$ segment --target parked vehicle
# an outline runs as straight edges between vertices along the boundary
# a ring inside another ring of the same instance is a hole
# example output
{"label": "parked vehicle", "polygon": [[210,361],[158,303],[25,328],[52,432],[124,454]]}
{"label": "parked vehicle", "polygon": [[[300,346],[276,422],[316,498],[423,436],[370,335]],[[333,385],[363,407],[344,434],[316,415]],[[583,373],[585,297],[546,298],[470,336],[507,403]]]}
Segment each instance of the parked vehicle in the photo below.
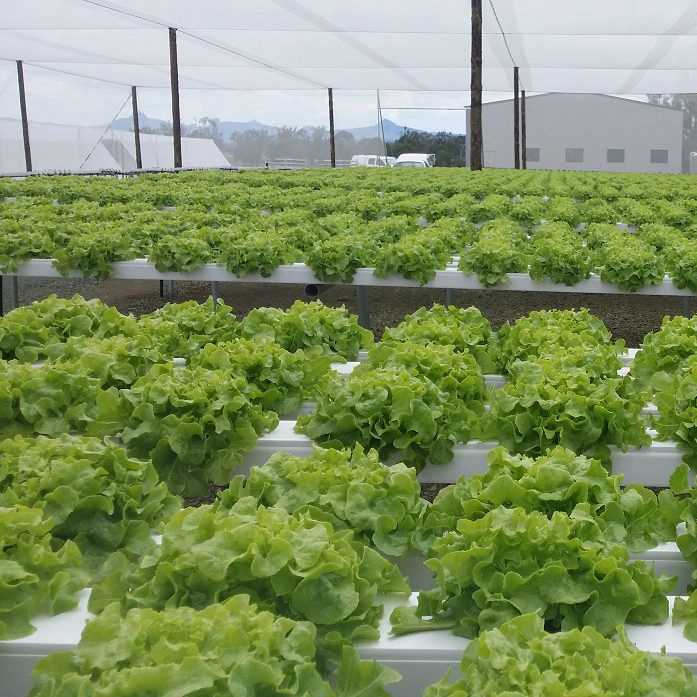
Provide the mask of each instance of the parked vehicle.
{"label": "parked vehicle", "polygon": [[392,166],[396,163],[396,158],[373,155],[356,155],[352,157],[349,167],[350,166],[383,167],[388,166]]}
{"label": "parked vehicle", "polygon": [[394,167],[434,167],[436,158],[435,154],[415,153],[403,153],[398,157]]}

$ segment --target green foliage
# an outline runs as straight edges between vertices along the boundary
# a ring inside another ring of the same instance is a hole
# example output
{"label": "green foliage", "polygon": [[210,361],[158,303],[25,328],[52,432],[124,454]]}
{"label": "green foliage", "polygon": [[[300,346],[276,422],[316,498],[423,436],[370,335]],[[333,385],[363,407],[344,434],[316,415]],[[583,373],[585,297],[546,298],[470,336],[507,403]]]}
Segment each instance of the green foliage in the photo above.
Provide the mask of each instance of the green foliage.
{"label": "green foliage", "polygon": [[660,329],[656,332],[646,334],[636,355],[631,364],[631,374],[643,385],[648,384],[655,373],[663,372],[672,375],[681,369],[685,361],[697,352],[697,318],[688,318],[681,316],[664,317]]}
{"label": "green foliage", "polygon": [[220,506],[228,508],[242,496],[254,496],[262,505],[285,509],[288,513],[308,512],[316,519],[329,521],[335,530],[352,529],[356,540],[363,539],[385,554],[399,556],[411,550],[411,541],[420,511],[427,504],[420,496],[420,487],[415,478],[415,471],[400,463],[389,467],[381,463],[375,450],[366,451],[358,444],[354,449],[333,450],[314,447],[312,455],[303,459],[282,451],[275,453],[261,468],[253,467],[245,483],[242,477],[237,477],[229,489],[219,494]]}
{"label": "green foliage", "polygon": [[149,252],[148,258],[159,272],[176,271],[193,271],[212,261],[212,254],[207,242],[194,234],[164,235],[153,244]]}
{"label": "green foliage", "polygon": [[625,452],[629,446],[640,447],[651,443],[642,411],[645,401],[642,393],[637,390],[629,377],[598,378],[582,367],[564,367],[562,362],[553,358],[514,363],[513,379],[502,387],[492,392],[490,398],[491,410],[482,429],[482,439],[496,439],[511,452],[538,455],[544,454],[548,448],[559,445],[569,449],[579,455],[589,453],[609,463],[610,454],[609,446],[616,446]]}
{"label": "green foliage", "polygon": [[239,335],[247,339],[268,338],[274,340],[284,349],[291,352],[316,346],[321,346],[326,356],[341,357],[347,360],[356,360],[359,350],[373,346],[373,336],[370,331],[359,326],[357,315],[350,315],[344,306],[332,308],[319,301],[307,303],[297,301],[286,312],[276,308],[256,308],[250,311],[239,327]]}
{"label": "green foliage", "polygon": [[402,274],[405,278],[417,280],[422,285],[434,279],[436,275],[436,271],[444,268],[451,260],[451,245],[441,237],[432,235],[429,227],[425,231],[413,233],[379,250],[374,263],[375,275],[380,278],[385,278],[390,274]]}
{"label": "green foliage", "polygon": [[417,607],[398,607],[392,614],[393,633],[398,635],[426,629],[450,627],[456,635],[474,638],[480,631],[493,629],[521,615],[539,612],[550,631],[567,630],[589,626],[610,637],[623,622],[642,624],[660,624],[668,618],[668,602],[665,594],[673,588],[676,578],[654,578],[652,567],[641,561],[630,562],[627,548],[608,544],[586,505],[579,506],[572,516],[556,511],[549,517],[537,511],[527,512],[521,508],[495,508],[477,520],[459,519],[456,532],[448,532],[433,543],[426,565],[435,572],[437,587],[420,593]]}
{"label": "green foliage", "polygon": [[219,301],[215,309],[213,303],[213,299],[209,298],[205,303],[200,304],[194,301],[188,301],[181,303],[169,303],[149,314],[142,316],[139,323],[139,331],[154,337],[161,352],[166,356],[189,358],[197,353],[202,346],[208,343],[215,343],[234,338],[238,325],[232,312],[232,308]]}
{"label": "green foliage", "polygon": [[687,451],[683,458],[694,470],[697,466],[697,360],[693,357],[686,360],[680,370],[671,375],[664,372],[655,373],[652,378],[651,385],[655,391],[654,401],[660,417],[650,416],[657,433],[659,440],[671,439],[677,441],[679,447]]}
{"label": "green foliage", "polygon": [[608,697],[696,697],[697,689],[693,675],[680,659],[639,651],[629,639],[623,628],[619,629],[617,642],[606,638],[590,627],[557,633],[547,633],[539,616],[528,614],[514,619],[497,628],[483,633],[468,645],[462,659],[461,670],[465,678],[451,684],[447,676],[440,682],[427,688],[423,697],[497,697],[501,696],[536,697],[540,694],[551,697],[580,697],[584,695],[602,695]]}
{"label": "green foliage", "polygon": [[313,346],[290,353],[272,340],[259,339],[254,341],[240,338],[232,341],[205,345],[189,364],[191,368],[201,367],[214,370],[222,370],[245,379],[251,385],[248,395],[252,402],[257,403],[267,410],[272,410],[282,415],[294,411],[305,400],[314,399],[330,369],[330,357],[324,355],[322,346]]}
{"label": "green foliage", "polygon": [[356,233],[346,233],[318,242],[306,252],[305,261],[318,280],[328,283],[352,283],[357,270],[371,265],[378,251],[378,245],[371,239],[364,234]]}
{"label": "green foliage", "polygon": [[620,290],[634,291],[647,285],[658,285],[664,280],[665,272],[665,261],[658,255],[654,247],[640,239],[628,233],[615,235],[606,241],[595,254],[595,263],[599,270],[600,277],[604,282],[616,284]]}
{"label": "green foliage", "polygon": [[82,557],[76,544],[70,540],[62,544],[51,537],[52,519],[43,519],[42,511],[24,506],[0,507],[0,640],[12,640],[31,634],[35,629],[30,623],[34,616],[44,613],[57,614],[75,608],[78,603],[77,593],[87,585],[88,577],[82,570]]}
{"label": "green foliage", "polygon": [[[516,361],[565,352],[578,347],[581,351],[596,352],[603,354],[603,374],[611,375],[621,366],[615,354],[624,350],[624,342],[620,340],[612,346],[611,335],[600,318],[593,315],[583,307],[580,311],[568,310],[534,311],[527,316],[519,318],[512,326],[506,321],[496,335],[497,347],[500,353],[500,361],[505,371],[509,372]],[[597,356],[587,360],[587,364],[598,363]],[[603,346],[612,347],[608,352]],[[614,362],[612,356],[615,352]]]}
{"label": "green foliage", "polygon": [[378,593],[408,593],[409,589],[396,568],[377,552],[354,540],[351,530],[336,531],[329,522],[315,520],[307,511],[291,515],[282,509],[262,507],[253,497],[244,497],[227,509],[207,505],[186,509],[174,515],[162,529],[162,543],[152,555],[144,557],[139,564],[127,564],[122,555],[115,553],[103,575],[103,581],[94,587],[89,605],[91,611],[100,612],[112,602],[119,602],[123,610],[139,607],[161,610],[184,606],[200,609],[242,594],[249,595],[260,608],[288,618],[311,621],[318,626],[318,641],[330,653],[351,638],[377,638],[377,623],[383,608],[376,603]]}
{"label": "green foliage", "polygon": [[537,282],[543,281],[547,278],[557,283],[563,283],[570,286],[590,276],[591,266],[589,256],[580,236],[567,224],[562,222],[542,224],[533,234],[531,261],[529,273],[532,279]]}
{"label": "green foliage", "polygon": [[57,539],[74,541],[80,549],[85,563],[93,568],[113,550],[122,549],[139,555],[151,545],[151,532],[161,520],[165,520],[180,508],[180,500],[170,495],[165,484],[160,481],[151,463],[130,458],[122,448],[110,443],[102,444],[99,440],[65,435],[54,439],[18,437],[0,442],[0,507],[26,506],[40,512],[44,520],[52,523],[51,535]]}
{"label": "green foliage", "polygon": [[259,435],[278,426],[278,418],[275,412],[264,412],[261,407],[250,402],[248,384],[244,378],[235,377],[222,370],[208,370],[201,367],[178,369],[168,363],[156,366],[130,388],[115,392],[104,392],[100,395],[98,417],[90,424],[89,435],[118,435],[133,456],[151,459],[160,477],[173,492],[201,495],[208,491],[209,483],[223,484],[229,481],[230,473],[241,463],[242,455],[255,447]]}
{"label": "green foliage", "polygon": [[671,491],[662,491],[658,496],[641,485],[634,484],[621,488],[621,477],[611,476],[600,462],[558,447],[535,459],[509,453],[501,446],[487,453],[487,473],[463,476],[454,484],[441,490],[419,524],[419,545],[426,553],[435,539],[447,531],[455,530],[460,518],[478,519],[497,506],[520,507],[528,512],[538,511],[550,517],[558,510],[571,516],[578,507],[585,515],[589,512],[600,527],[607,542],[626,545],[631,551],[641,551],[652,548],[659,543],[676,539],[676,527],[688,502],[677,498]]}
{"label": "green foliage", "polygon": [[512,273],[523,273],[528,271],[529,260],[527,236],[517,224],[504,220],[488,222],[481,228],[479,234],[469,249],[464,250],[461,255],[458,268],[466,274],[476,273],[480,282],[486,286],[492,286],[509,281],[507,274]]}
{"label": "green foliage", "polygon": [[407,464],[422,468],[426,463],[443,464],[450,462],[453,457],[452,446],[458,442],[468,442],[477,428],[482,407],[480,401],[469,404],[451,398],[427,378],[417,377],[403,368],[379,368],[346,378],[338,376],[330,381],[313,414],[298,417],[296,424],[297,431],[330,448],[340,448],[360,443],[365,448],[375,448],[383,460],[396,451]]}
{"label": "green foliage", "polygon": [[370,370],[381,368],[405,368],[416,377],[424,377],[432,382],[452,399],[461,401],[479,414],[483,413],[483,404],[487,398],[486,384],[479,365],[471,354],[457,351],[454,346],[433,343],[423,344],[408,341],[399,343],[382,342],[369,352],[367,359],[359,364],[352,372],[352,376],[358,376]]}
{"label": "green foliage", "polygon": [[73,336],[103,338],[119,335],[132,336],[136,333],[137,325],[134,317],[121,315],[114,307],[109,307],[97,299],[87,301],[78,294],[68,300],[51,295],[45,299],[27,306],[18,307],[0,318],[0,350],[5,359],[16,358],[23,362],[35,362],[45,357],[52,344],[64,342]]}
{"label": "green foliage", "polygon": [[454,306],[445,307],[435,304],[429,309],[423,307],[405,318],[396,328],[387,328],[382,339],[383,344],[402,342],[425,344],[434,343],[453,346],[457,351],[471,354],[478,362],[483,373],[492,373],[497,370],[496,353],[493,347],[495,336],[488,321],[476,307],[458,308]]}
{"label": "green foliage", "polygon": [[295,262],[298,254],[289,236],[276,230],[266,231],[259,230],[231,236],[224,240],[221,246],[220,262],[225,264],[228,271],[240,277],[257,271],[264,277],[268,277],[278,266]]}
{"label": "green foliage", "polygon": [[98,379],[84,374],[78,366],[67,364],[58,369],[50,365],[38,367],[13,362],[0,362],[0,436],[7,438],[17,434],[30,435],[36,433],[54,437],[72,431],[83,432],[97,415],[97,404],[101,391]]}
{"label": "green foliage", "polygon": [[199,610],[183,607],[156,612],[150,609],[132,609],[123,618],[116,603],[88,623],[76,651],[47,655],[35,667],[33,697],[58,697],[67,691],[116,697],[137,690],[139,694],[220,696],[278,694],[300,697],[348,697],[360,688],[366,697],[387,697],[383,685],[400,679],[397,674],[374,663],[360,661],[355,651],[346,647],[338,673],[339,683],[333,690],[316,666],[316,630],[312,623],[275,616],[251,603],[249,596],[240,595]]}

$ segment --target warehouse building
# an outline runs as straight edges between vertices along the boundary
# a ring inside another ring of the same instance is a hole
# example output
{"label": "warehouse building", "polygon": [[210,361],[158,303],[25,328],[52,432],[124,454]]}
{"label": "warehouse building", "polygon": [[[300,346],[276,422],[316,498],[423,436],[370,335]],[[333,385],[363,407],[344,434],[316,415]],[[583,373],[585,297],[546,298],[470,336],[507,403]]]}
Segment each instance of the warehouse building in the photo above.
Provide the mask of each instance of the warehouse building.
{"label": "warehouse building", "polygon": [[[683,115],[682,111],[634,100],[596,94],[572,94],[551,93],[526,97],[527,146],[527,169],[670,173],[680,173],[682,166],[682,147]],[[514,168],[513,103],[511,99],[482,105],[484,167]],[[470,110],[466,109],[467,132],[470,132]],[[467,161],[469,166],[471,153],[468,146]]]}

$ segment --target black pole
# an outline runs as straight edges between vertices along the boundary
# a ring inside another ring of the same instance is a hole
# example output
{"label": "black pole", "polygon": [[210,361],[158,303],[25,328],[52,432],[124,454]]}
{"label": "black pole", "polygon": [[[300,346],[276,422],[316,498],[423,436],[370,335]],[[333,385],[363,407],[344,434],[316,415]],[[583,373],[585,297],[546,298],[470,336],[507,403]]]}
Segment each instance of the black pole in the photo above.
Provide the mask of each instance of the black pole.
{"label": "black pole", "polygon": [[522,169],[527,169],[527,149],[526,126],[526,105],[525,90],[521,90],[521,145],[522,165]]}
{"label": "black pole", "polygon": [[518,67],[514,67],[514,168],[519,170],[521,166],[520,159],[520,100],[519,93],[520,89],[519,84],[519,72]]}
{"label": "black pole", "polygon": [[31,173],[32,167],[31,150],[29,136],[29,127],[27,113],[23,65],[22,60],[17,60],[17,71],[19,91],[20,108],[23,134],[24,148],[26,171]]}
{"label": "black pole", "polygon": [[133,123],[135,143],[136,167],[138,169],[143,169],[142,161],[141,148],[140,135],[139,120],[137,98],[137,90],[136,86],[132,86],[131,96],[133,115]]}
{"label": "black pole", "polygon": [[470,128],[471,132],[468,136],[470,143],[471,155],[470,159],[472,171],[481,170],[483,165],[482,158],[483,149],[482,128],[482,0],[472,0],[471,5],[471,83],[470,87],[471,95]]}
{"label": "black pole", "polygon": [[333,92],[332,88],[328,88],[328,97],[329,119],[329,129],[330,153],[331,167],[335,168],[336,166],[335,132],[334,118],[333,97]]}
{"label": "black pole", "polygon": [[179,84],[176,31],[175,28],[169,27],[170,66],[171,87],[172,109],[173,139],[174,153],[174,168],[182,168],[181,118],[180,117]]}

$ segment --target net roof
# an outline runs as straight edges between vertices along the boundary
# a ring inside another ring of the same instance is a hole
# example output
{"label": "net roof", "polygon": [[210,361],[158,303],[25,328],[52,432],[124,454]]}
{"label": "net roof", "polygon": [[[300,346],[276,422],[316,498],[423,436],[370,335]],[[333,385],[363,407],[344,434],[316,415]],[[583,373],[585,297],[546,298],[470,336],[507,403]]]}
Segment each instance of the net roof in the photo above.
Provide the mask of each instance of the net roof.
{"label": "net roof", "polygon": [[[463,0],[240,0],[3,0],[0,27],[0,60],[23,60],[28,64],[118,84],[151,87],[169,87],[168,27],[177,27],[180,85],[181,89],[296,89],[329,88],[352,90],[468,91],[470,80],[470,3]],[[620,94],[643,94],[657,92],[697,92],[697,0],[581,0],[484,0],[483,83],[485,91],[512,91],[512,65],[519,65],[523,88],[536,92],[594,92]]]}

